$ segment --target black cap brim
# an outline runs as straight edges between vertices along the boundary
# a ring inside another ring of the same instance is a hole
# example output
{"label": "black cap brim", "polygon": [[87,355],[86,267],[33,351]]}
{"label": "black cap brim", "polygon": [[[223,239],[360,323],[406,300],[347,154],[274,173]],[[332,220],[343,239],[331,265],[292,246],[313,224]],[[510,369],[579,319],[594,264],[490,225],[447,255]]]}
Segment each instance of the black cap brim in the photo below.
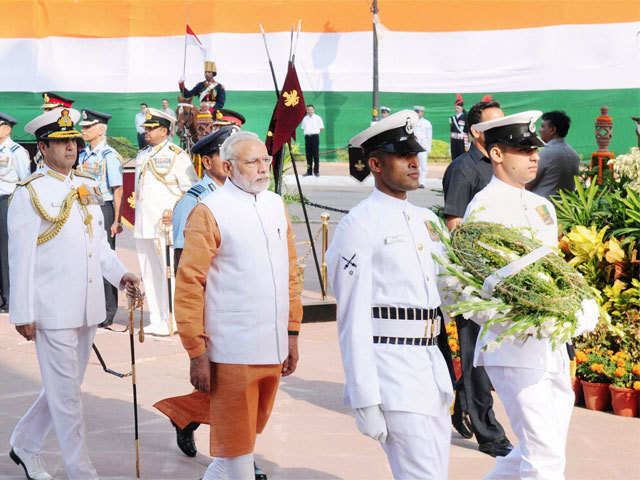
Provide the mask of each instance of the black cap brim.
{"label": "black cap brim", "polygon": [[418,153],[424,152],[426,150],[419,143],[414,135],[410,135],[406,140],[398,142],[389,143],[375,148],[369,151],[376,150],[380,150],[391,153],[403,154]]}

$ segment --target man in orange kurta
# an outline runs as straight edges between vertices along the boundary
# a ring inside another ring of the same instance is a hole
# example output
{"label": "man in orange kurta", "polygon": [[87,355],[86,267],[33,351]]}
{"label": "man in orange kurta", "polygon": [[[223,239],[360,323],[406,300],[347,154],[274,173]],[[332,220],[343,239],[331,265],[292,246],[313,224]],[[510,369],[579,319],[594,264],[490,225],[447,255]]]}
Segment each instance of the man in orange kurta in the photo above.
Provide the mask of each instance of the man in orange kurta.
{"label": "man in orange kurta", "polygon": [[191,383],[203,394],[211,391],[210,420],[212,429],[211,450],[214,460],[205,474],[205,480],[222,478],[247,479],[253,475],[253,451],[256,434],[264,429],[274,403],[280,376],[290,375],[296,368],[298,357],[297,340],[303,309],[297,292],[296,256],[290,220],[281,197],[265,190],[269,182],[268,172],[271,161],[263,144],[255,134],[240,132],[229,138],[221,148],[221,157],[229,178],[226,184],[197,205],[189,217],[185,231],[185,243],[177,276],[175,310],[179,334],[191,360]]}

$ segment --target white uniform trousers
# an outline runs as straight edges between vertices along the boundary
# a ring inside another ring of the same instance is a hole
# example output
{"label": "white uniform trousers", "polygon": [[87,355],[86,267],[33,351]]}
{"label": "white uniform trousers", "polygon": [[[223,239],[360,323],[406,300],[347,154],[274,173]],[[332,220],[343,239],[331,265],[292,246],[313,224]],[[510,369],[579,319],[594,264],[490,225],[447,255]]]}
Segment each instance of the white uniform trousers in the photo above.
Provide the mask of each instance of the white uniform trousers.
{"label": "white uniform trousers", "polygon": [[40,452],[46,436],[53,424],[59,444],[67,475],[70,480],[92,480],[98,477],[89,457],[84,439],[85,433],[81,397],[81,387],[97,326],[68,329],[36,329],[35,343],[42,377],[43,388],[36,401],[17,424],[10,438],[10,446],[24,449],[32,453]]}
{"label": "white uniform trousers", "polygon": [[449,413],[445,412],[438,417],[414,413],[398,411],[383,411],[388,431],[388,437],[382,445],[387,457],[395,480],[447,480],[451,439],[451,418]]}
{"label": "white uniform trousers", "polygon": [[428,168],[428,158],[429,152],[420,152],[416,155],[418,155],[419,165],[420,170],[419,179],[419,184],[426,185]]}
{"label": "white uniform trousers", "polygon": [[150,333],[166,335],[170,334],[169,327],[170,316],[169,309],[168,283],[166,263],[165,238],[158,239],[136,239],[136,247],[147,304],[150,312],[150,325],[145,329]]}
{"label": "white uniform trousers", "polygon": [[555,373],[536,369],[509,367],[485,366],[488,375],[504,406],[512,427],[518,439],[518,443],[506,457],[496,457],[495,468],[483,479],[488,480],[518,479],[527,480],[564,480],[566,441],[575,397],[571,385],[568,358],[564,358],[559,372]]}

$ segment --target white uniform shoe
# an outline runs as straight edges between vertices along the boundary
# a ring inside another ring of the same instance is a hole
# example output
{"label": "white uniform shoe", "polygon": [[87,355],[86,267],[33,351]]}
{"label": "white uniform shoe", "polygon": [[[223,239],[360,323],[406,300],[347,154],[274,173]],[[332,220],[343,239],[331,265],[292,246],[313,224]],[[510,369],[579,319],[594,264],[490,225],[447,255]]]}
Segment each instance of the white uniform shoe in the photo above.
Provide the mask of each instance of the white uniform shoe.
{"label": "white uniform shoe", "polygon": [[30,453],[25,450],[15,447],[13,447],[9,455],[11,459],[18,465],[22,466],[25,472],[25,474],[28,480],[53,480],[53,477],[46,472],[43,461],[40,455],[36,453]]}

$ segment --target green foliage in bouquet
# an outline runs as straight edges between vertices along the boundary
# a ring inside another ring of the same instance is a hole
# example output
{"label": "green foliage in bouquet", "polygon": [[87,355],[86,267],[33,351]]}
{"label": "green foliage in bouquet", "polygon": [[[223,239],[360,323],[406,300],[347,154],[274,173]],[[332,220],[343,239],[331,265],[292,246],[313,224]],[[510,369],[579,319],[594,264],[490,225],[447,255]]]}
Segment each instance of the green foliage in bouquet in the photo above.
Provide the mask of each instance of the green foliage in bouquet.
{"label": "green foliage in bouquet", "polygon": [[434,259],[443,266],[441,287],[445,292],[445,297],[453,295],[455,300],[446,309],[450,315],[464,314],[467,318],[479,313],[486,327],[496,326],[501,332],[496,341],[511,337],[524,340],[532,335],[538,338],[549,337],[554,345],[563,343],[573,336],[577,322],[576,313],[581,310],[583,300],[595,298],[596,294],[583,277],[555,252],[551,252],[514,274],[500,281],[490,295],[482,289],[486,278],[507,265],[542,246],[538,241],[527,237],[518,230],[501,225],[485,222],[464,223],[453,231],[450,238],[441,233],[441,239],[445,245],[448,257],[446,261],[434,255]]}

